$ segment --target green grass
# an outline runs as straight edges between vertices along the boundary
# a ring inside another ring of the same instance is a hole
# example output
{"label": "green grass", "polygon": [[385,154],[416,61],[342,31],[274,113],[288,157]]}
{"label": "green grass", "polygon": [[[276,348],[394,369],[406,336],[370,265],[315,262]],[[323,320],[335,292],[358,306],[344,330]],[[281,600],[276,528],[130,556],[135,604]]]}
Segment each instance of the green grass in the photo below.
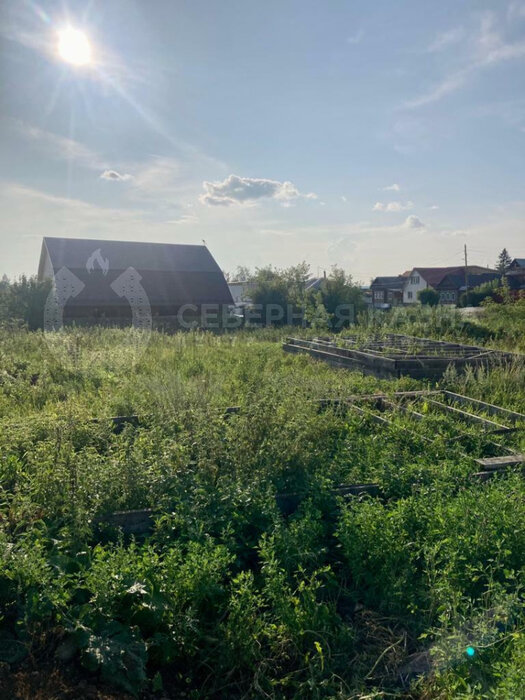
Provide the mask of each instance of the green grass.
{"label": "green grass", "polygon": [[[154,334],[147,350],[136,363],[125,331],[95,330],[70,332],[65,351],[50,351],[41,334],[5,331],[0,338],[0,655],[15,671],[40,654],[88,673],[122,691],[138,695],[153,690],[175,697],[361,698],[519,698],[522,691],[524,655],[523,581],[525,542],[525,484],[518,474],[479,485],[469,477],[477,467],[450,438],[458,433],[454,421],[431,411],[425,434],[400,414],[386,430],[352,412],[319,409],[317,399],[434,387],[411,379],[384,381],[329,367],[306,356],[284,354],[279,341],[287,329],[217,335],[202,333]],[[444,377],[444,387],[525,413],[524,366],[518,362],[510,368]],[[106,512],[152,507],[157,520],[152,535],[130,540],[97,524]],[[330,490],[335,484],[379,482],[385,497],[336,500]],[[398,674],[412,653],[429,651],[433,672],[406,685]],[[293,514],[284,518],[275,501],[275,493],[298,493],[302,502]],[[91,419],[138,413],[141,423],[115,434],[110,421]],[[472,454],[478,454],[485,438],[475,426],[464,426]],[[412,332],[440,338],[438,319],[427,327],[410,326]],[[514,447],[524,448],[520,432],[510,438]],[[241,406],[240,413],[224,417],[227,406]],[[464,652],[470,644],[477,650],[472,659]],[[506,338],[489,342],[504,348]]]}

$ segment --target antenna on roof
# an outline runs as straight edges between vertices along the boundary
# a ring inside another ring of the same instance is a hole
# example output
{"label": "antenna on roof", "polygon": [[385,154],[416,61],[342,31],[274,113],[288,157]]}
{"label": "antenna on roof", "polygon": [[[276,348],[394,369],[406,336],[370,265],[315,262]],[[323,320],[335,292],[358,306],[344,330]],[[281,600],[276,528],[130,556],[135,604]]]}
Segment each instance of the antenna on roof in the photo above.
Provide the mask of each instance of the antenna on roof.
{"label": "antenna on roof", "polygon": [[206,242],[203,238],[202,240],[202,243],[206,246],[207,246]]}

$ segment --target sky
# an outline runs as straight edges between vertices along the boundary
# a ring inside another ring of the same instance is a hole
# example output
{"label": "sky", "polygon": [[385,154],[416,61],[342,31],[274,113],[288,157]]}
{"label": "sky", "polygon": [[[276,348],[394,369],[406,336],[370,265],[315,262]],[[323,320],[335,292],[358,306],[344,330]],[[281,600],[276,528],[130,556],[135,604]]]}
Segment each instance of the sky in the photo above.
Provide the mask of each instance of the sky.
{"label": "sky", "polygon": [[[336,264],[365,285],[376,275],[394,275],[417,266],[461,265],[465,243],[470,264],[492,265],[504,245],[513,257],[525,257],[525,0],[398,0],[227,0],[81,0],[2,0],[0,7],[0,275],[36,274],[42,236],[54,236],[206,244],[223,270],[233,272],[237,267],[288,266],[307,261],[314,276]],[[82,31],[90,44],[92,61],[82,66],[65,62],[56,47],[66,27]]]}

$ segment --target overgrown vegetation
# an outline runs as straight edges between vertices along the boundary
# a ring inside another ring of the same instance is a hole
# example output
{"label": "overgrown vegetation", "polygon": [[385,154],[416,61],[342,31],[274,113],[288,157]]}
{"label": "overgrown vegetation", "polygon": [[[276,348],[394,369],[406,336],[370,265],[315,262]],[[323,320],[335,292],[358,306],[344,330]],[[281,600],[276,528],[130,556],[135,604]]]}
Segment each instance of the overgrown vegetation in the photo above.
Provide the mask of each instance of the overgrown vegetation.
{"label": "overgrown vegetation", "polygon": [[253,272],[246,268],[239,268],[235,277],[249,284],[248,298],[258,308],[262,325],[284,326],[289,325],[304,325],[317,329],[339,329],[349,326],[365,308],[365,304],[362,290],[353,282],[352,277],[336,266],[322,278],[312,279],[309,266],[304,263],[284,269],[269,267],[257,269]]}
{"label": "overgrown vegetation", "polygon": [[[50,350],[42,335],[20,330],[0,333],[0,517],[1,685],[10,673],[28,667],[43,649],[59,670],[73,667],[124,694],[178,697],[363,698],[521,698],[525,659],[523,603],[525,484],[519,473],[478,485],[469,476],[478,469],[453,440],[453,428],[442,418],[443,437],[428,445],[424,435],[398,428],[382,429],[358,413],[319,409],[318,399],[425,387],[415,380],[381,381],[281,352],[282,328],[220,335],[196,332],[154,336],[146,353],[133,368],[125,331],[95,329],[66,333],[66,361]],[[366,317],[367,331],[395,330],[434,337],[471,338],[509,349],[523,346],[523,306],[509,309],[506,325],[489,307],[476,333],[451,310],[427,308]],[[512,367],[445,377],[445,386],[525,413],[524,366],[518,362]],[[148,536],[124,536],[103,522],[109,512],[152,507],[155,525]],[[339,484],[374,482],[380,483],[385,498],[333,496],[331,488]],[[284,516],[275,494],[298,494],[298,509]],[[117,430],[107,417],[138,414],[140,421]],[[417,678],[406,666],[416,652],[423,660],[423,675]],[[472,450],[485,437],[471,428]],[[512,436],[516,449],[525,449],[520,430]],[[224,413],[227,406],[240,406],[239,413]]]}

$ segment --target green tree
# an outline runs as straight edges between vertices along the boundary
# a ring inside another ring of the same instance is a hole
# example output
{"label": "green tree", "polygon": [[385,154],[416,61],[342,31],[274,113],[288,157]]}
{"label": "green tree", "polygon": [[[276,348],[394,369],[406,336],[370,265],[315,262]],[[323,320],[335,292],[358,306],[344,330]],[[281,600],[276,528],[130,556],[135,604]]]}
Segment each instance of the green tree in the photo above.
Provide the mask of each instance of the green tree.
{"label": "green tree", "polygon": [[435,290],[431,288],[427,288],[418,292],[418,298],[421,304],[431,306],[438,306],[440,298],[439,293]]}
{"label": "green tree", "polygon": [[339,267],[333,266],[329,275],[321,283],[319,291],[321,296],[320,301],[331,319],[333,328],[338,328],[349,325],[354,322],[360,312],[364,310],[365,306],[364,297],[361,289],[353,281],[352,277]]}
{"label": "green tree", "polygon": [[306,320],[311,327],[318,330],[327,330],[331,328],[333,315],[328,313],[324,305],[321,291],[318,291],[310,296],[305,313]]}
{"label": "green tree", "polygon": [[512,260],[506,248],[504,248],[499,255],[496,265],[496,270],[503,274],[508,270]]}
{"label": "green tree", "polygon": [[34,277],[23,276],[11,283],[3,278],[0,284],[0,321],[5,324],[15,324],[24,325],[31,330],[43,329],[45,303],[51,289],[51,281],[48,280],[41,282]]}

